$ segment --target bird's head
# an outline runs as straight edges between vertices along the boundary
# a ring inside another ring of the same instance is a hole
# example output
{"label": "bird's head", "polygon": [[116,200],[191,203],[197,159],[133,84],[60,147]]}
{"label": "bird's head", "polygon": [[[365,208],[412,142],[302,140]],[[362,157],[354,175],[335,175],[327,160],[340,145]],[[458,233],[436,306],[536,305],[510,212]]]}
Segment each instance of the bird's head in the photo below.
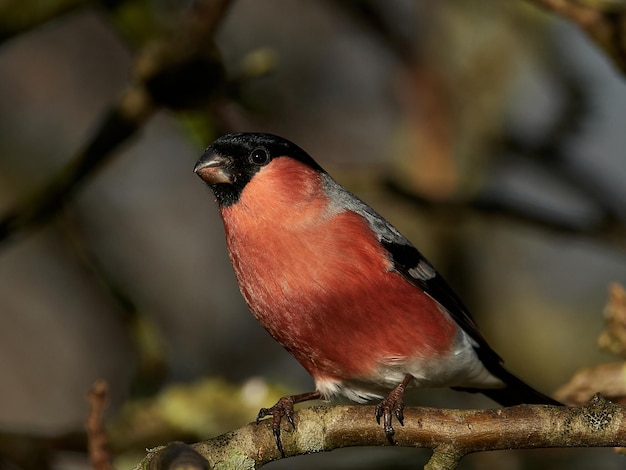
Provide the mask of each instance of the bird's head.
{"label": "bird's head", "polygon": [[293,143],[283,138],[271,134],[255,133],[238,133],[224,135],[210,145],[196,164],[194,171],[213,191],[219,204],[223,206],[230,206],[238,201],[244,189],[257,174],[271,167],[278,158],[289,158],[294,159],[317,171],[324,171],[306,152]]}

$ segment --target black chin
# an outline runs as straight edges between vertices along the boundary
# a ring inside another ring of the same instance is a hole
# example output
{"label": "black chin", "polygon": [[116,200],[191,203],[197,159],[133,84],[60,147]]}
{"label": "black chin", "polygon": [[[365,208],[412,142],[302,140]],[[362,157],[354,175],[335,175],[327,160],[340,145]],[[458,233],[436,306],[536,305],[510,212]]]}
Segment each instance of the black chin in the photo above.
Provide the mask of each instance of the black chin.
{"label": "black chin", "polygon": [[222,207],[227,207],[237,203],[241,195],[243,188],[242,186],[240,189],[236,183],[232,184],[226,183],[219,183],[215,184],[209,185],[213,192],[219,205]]}

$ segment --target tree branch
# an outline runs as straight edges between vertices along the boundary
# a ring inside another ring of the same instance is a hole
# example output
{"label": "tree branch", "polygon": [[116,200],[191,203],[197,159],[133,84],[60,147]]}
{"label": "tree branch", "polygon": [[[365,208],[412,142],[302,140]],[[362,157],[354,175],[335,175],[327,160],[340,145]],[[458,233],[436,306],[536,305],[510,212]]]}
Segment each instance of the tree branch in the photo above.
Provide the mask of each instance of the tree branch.
{"label": "tree branch", "polygon": [[104,426],[104,415],[108,402],[108,384],[102,380],[98,380],[89,391],[87,396],[89,404],[90,410],[85,423],[88,441],[88,447],[91,464],[94,470],[113,470],[109,448],[107,435]]}
{"label": "tree branch", "polygon": [[[522,449],[556,447],[613,447],[626,445],[626,409],[596,395],[584,406],[570,408],[534,405],[522,405],[503,409],[469,410],[410,407],[405,410],[405,426],[396,428],[395,438],[398,446],[428,448],[433,449],[433,455],[425,469],[454,469],[460,459],[469,453],[489,450]],[[295,414],[296,431],[284,424],[282,435],[285,452],[288,457],[354,446],[383,446],[389,444],[381,427],[375,423],[373,406],[321,406],[302,409]],[[251,423],[239,429],[190,446],[208,461],[210,468],[223,468],[254,469],[281,458],[274,441],[269,420],[258,425]],[[151,450],[135,470],[164,468],[161,461],[165,447]]]}

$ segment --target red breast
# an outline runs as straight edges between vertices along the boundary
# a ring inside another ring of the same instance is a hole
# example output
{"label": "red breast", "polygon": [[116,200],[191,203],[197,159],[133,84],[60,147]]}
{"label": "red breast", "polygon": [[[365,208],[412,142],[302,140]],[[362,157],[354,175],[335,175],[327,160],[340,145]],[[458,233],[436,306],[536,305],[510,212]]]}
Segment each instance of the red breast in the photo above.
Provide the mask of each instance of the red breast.
{"label": "red breast", "polygon": [[317,379],[366,379],[373,370],[389,360],[435,359],[448,353],[459,328],[430,298],[391,269],[392,265],[387,253],[362,217],[351,211],[336,211],[324,191],[320,173],[296,160],[288,158],[277,158],[260,170],[244,189],[237,204],[221,207],[230,256],[243,294],[256,319]]}

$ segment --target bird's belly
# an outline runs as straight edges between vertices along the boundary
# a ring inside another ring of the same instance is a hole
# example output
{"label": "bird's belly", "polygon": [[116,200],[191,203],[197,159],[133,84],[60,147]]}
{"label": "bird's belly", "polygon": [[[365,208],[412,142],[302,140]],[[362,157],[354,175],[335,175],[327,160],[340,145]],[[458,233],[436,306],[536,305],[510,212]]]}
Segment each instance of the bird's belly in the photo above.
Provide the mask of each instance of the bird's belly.
{"label": "bird's belly", "polygon": [[[352,248],[343,251],[340,256],[323,250],[317,252],[315,265],[304,265],[302,260],[312,259],[301,251],[294,257],[276,257],[267,252],[262,263],[257,252],[254,263],[245,262],[251,257],[242,256],[232,260],[243,295],[256,318],[307,370],[319,384],[346,382],[369,382],[377,388],[388,389],[400,382],[406,373],[434,377],[438,364],[453,352],[459,329],[454,321],[432,299],[389,268],[380,254]],[[327,387],[326,394],[334,393],[331,387]]]}

